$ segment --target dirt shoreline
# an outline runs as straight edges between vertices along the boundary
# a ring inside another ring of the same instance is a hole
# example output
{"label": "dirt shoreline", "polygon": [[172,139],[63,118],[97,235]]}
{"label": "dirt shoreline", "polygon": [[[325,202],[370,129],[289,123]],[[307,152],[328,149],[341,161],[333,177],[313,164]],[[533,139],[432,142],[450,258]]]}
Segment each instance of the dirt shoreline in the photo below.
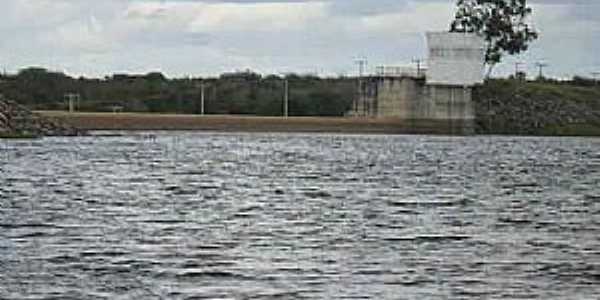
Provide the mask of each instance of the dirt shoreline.
{"label": "dirt shoreline", "polygon": [[447,121],[427,120],[404,120],[392,118],[378,119],[318,117],[292,117],[288,118],[226,115],[210,115],[204,116],[192,115],[155,114],[133,113],[72,113],[57,111],[38,111],[42,116],[54,118],[83,130],[130,130],[134,131],[149,130],[215,131],[238,132],[312,132],[335,133],[362,133],[385,134],[463,134],[461,121],[454,122],[451,126]]}

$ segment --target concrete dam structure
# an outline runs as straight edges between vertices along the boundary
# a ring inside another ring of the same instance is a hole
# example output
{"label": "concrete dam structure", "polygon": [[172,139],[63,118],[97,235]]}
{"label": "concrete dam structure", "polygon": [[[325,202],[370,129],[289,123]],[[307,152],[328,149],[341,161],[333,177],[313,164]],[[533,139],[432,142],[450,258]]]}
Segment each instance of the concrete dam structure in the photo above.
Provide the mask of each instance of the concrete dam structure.
{"label": "concrete dam structure", "polygon": [[358,91],[354,106],[353,115],[365,117],[386,118],[395,118],[412,121],[418,126],[419,120],[435,121],[440,126],[447,126],[448,132],[459,134],[469,134],[473,133],[475,116],[472,100],[472,87],[483,82],[485,51],[484,42],[482,38],[474,34],[439,32],[427,34],[429,53],[427,68],[385,67],[378,67],[374,75],[359,78]]}

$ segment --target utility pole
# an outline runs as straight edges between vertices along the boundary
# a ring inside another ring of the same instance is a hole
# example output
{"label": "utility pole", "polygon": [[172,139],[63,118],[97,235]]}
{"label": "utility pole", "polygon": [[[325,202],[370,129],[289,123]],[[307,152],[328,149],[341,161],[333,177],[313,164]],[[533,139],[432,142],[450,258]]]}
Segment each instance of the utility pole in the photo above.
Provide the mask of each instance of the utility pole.
{"label": "utility pole", "polygon": [[537,62],[536,65],[537,68],[538,66],[539,72],[538,79],[542,79],[544,78],[543,73],[543,69],[549,66],[547,63],[539,62]]}
{"label": "utility pole", "polygon": [[71,113],[75,112],[75,108],[77,105],[77,109],[79,107],[80,97],[81,99],[80,94],[74,93],[69,93],[65,94],[65,100],[68,101],[69,111],[69,113]]}
{"label": "utility pole", "polygon": [[289,115],[289,105],[288,107],[289,101],[289,81],[287,77],[284,77],[284,107],[283,114],[286,119]]}
{"label": "utility pole", "polygon": [[356,60],[356,63],[359,67],[359,78],[362,78],[363,76],[365,71],[368,64],[368,60],[365,58],[361,58]]}
{"label": "utility pole", "polygon": [[362,102],[363,109],[363,113],[366,117],[367,113],[367,107],[365,91],[364,77],[364,73],[368,64],[368,60],[364,57],[358,59],[355,61],[359,68],[358,79],[358,93],[356,102],[355,107],[355,114],[358,114],[359,107]]}
{"label": "utility pole", "polygon": [[596,72],[591,72],[591,76],[592,75],[594,79],[595,85],[598,85],[599,81],[600,71],[594,71]]}
{"label": "utility pole", "polygon": [[421,71],[422,69],[421,70],[422,63],[425,61],[421,59],[414,59],[411,61],[417,65],[417,77],[420,77],[421,75]]}
{"label": "utility pole", "polygon": [[204,81],[201,81],[200,87],[201,89],[201,115],[204,116],[205,114],[205,85]]}
{"label": "utility pole", "polygon": [[520,70],[521,72],[520,67],[525,64],[524,63],[519,61],[515,62],[515,71],[514,75],[516,79],[517,78],[519,77]]}

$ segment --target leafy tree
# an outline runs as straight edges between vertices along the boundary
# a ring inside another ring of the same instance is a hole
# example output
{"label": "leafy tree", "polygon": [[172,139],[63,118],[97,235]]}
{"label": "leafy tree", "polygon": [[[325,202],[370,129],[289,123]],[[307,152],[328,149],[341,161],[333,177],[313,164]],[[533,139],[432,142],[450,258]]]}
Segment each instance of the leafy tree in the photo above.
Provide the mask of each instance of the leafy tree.
{"label": "leafy tree", "polygon": [[149,81],[154,81],[163,82],[167,81],[167,78],[162,73],[158,72],[152,72],[145,75],[145,79]]}
{"label": "leafy tree", "polygon": [[483,37],[486,42],[486,63],[489,67],[487,76],[489,77],[495,65],[501,62],[502,56],[507,53],[510,55],[518,54],[527,50],[530,43],[538,38],[538,33],[527,22],[528,18],[532,13],[532,9],[527,6],[527,0],[458,0],[457,5],[458,9],[455,16],[455,20],[451,24],[450,32],[462,32],[475,33]]}

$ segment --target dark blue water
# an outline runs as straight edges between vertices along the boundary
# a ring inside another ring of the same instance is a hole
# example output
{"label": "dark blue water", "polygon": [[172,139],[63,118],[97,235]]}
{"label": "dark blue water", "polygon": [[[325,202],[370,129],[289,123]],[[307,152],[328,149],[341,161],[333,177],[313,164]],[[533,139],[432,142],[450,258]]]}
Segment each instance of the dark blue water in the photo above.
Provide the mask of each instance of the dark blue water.
{"label": "dark blue water", "polygon": [[264,134],[159,133],[108,137],[52,138],[30,141],[0,141],[0,298],[13,299],[597,299],[600,294],[600,140],[572,138],[449,137]]}

